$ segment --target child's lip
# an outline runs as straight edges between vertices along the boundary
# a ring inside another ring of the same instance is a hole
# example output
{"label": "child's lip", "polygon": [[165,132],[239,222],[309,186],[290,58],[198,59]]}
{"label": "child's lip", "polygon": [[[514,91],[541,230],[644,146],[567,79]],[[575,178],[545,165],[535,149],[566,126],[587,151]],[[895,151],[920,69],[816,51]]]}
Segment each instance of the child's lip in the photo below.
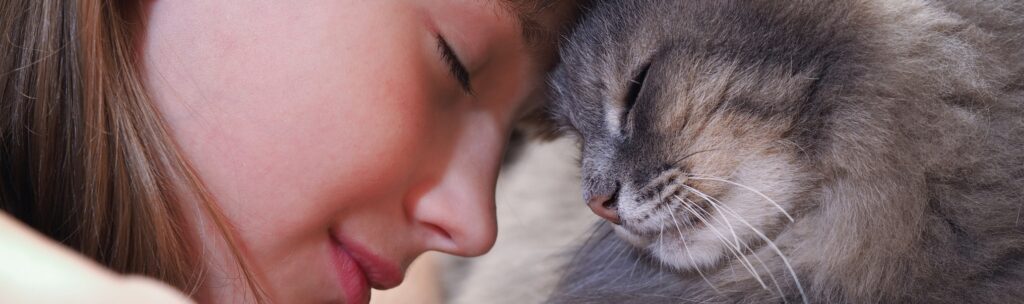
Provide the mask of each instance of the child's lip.
{"label": "child's lip", "polygon": [[368,279],[365,271],[351,255],[351,254],[341,247],[341,244],[332,238],[331,243],[332,262],[338,277],[340,287],[344,294],[345,299],[345,303],[355,304],[360,303],[367,303],[369,300],[369,288]]}
{"label": "child's lip", "polygon": [[369,250],[361,244],[345,237],[342,233],[331,233],[334,244],[341,250],[349,255],[361,269],[367,280],[370,286],[376,289],[389,289],[397,286],[404,280],[404,275],[397,263],[393,263]]}

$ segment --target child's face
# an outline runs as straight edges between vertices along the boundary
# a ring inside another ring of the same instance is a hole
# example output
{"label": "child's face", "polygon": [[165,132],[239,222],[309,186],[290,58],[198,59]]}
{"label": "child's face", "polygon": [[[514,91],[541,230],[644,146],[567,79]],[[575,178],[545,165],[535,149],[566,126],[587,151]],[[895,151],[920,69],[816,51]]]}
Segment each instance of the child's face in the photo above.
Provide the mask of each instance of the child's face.
{"label": "child's face", "polygon": [[[148,85],[174,136],[240,237],[242,252],[252,263],[258,279],[278,303],[358,302],[367,296],[365,276],[372,287],[387,288],[400,283],[405,267],[420,254],[428,249],[468,256],[483,254],[492,246],[496,235],[493,194],[499,163],[512,120],[541,82],[546,61],[528,50],[515,19],[494,1],[466,0],[416,0],[356,1],[326,0],[286,1],[223,0],[219,1],[153,1],[147,9],[148,21],[141,45]],[[201,243],[206,247],[203,261],[213,269],[199,297],[210,302],[236,302],[245,296],[244,283],[231,267],[229,250],[215,236],[211,220],[195,217]],[[456,57],[468,72],[470,95],[452,72]],[[453,54],[445,55],[437,37],[443,36]]]}

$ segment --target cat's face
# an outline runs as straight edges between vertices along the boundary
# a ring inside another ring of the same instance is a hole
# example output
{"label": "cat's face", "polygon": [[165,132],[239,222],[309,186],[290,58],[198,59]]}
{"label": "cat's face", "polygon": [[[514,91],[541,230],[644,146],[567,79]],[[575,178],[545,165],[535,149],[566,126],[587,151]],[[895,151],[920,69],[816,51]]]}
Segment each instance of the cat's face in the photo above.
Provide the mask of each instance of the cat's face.
{"label": "cat's face", "polygon": [[631,243],[645,249],[662,262],[682,270],[712,266],[764,245],[798,215],[813,185],[807,158],[791,139],[802,106],[813,86],[816,74],[769,62],[754,63],[726,54],[711,53],[680,38],[674,24],[642,21],[657,20],[658,8],[673,5],[671,0],[655,5],[623,0],[614,10],[599,4],[562,48],[563,62],[552,75],[553,102],[550,106],[553,117],[567,133],[577,135],[582,145],[582,174],[585,199],[608,198],[603,207],[618,215],[617,233]]}

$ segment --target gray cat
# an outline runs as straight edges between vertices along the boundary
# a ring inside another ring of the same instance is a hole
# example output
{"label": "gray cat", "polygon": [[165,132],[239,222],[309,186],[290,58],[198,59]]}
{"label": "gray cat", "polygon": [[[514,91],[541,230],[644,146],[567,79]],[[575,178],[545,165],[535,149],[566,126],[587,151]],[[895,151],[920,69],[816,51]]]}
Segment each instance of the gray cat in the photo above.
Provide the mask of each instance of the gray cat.
{"label": "gray cat", "polygon": [[563,134],[577,135],[581,143],[584,198],[595,213],[607,219],[575,256],[550,303],[1024,303],[1024,31],[1024,1],[932,0],[740,1],[720,0],[625,0],[595,2],[562,47],[562,63],[552,75],[553,101],[547,110]]}

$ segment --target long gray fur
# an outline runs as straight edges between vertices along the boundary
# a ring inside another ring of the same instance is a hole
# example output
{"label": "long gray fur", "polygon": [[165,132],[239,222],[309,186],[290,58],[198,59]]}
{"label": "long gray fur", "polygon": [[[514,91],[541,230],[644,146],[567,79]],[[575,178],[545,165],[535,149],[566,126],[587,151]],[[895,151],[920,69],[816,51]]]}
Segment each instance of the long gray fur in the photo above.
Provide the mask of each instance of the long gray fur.
{"label": "long gray fur", "polygon": [[[619,185],[636,193],[617,201],[624,212],[666,202],[660,191],[677,183],[693,183],[672,173],[668,182],[652,186],[651,181],[673,172],[709,172],[760,184],[795,219],[791,223],[780,213],[758,213],[757,225],[786,256],[801,284],[790,278],[784,261],[763,241],[744,239],[744,257],[759,257],[780,286],[765,289],[730,255],[695,268],[667,262],[672,256],[651,254],[652,246],[636,248],[615,235],[610,224],[600,223],[592,239],[577,251],[550,303],[1024,303],[1024,1],[1011,0],[838,0],[830,1],[656,0],[598,1],[585,12],[584,18],[562,46],[562,62],[552,76],[551,116],[563,133],[578,136],[583,148],[584,194],[607,193]],[[700,183],[689,185],[723,197],[722,203],[737,208],[753,202],[736,199],[735,189]],[[623,100],[639,70],[650,63],[650,72],[634,104]],[[625,218],[622,230],[640,231],[644,220]],[[682,240],[697,232],[679,232]]]}

